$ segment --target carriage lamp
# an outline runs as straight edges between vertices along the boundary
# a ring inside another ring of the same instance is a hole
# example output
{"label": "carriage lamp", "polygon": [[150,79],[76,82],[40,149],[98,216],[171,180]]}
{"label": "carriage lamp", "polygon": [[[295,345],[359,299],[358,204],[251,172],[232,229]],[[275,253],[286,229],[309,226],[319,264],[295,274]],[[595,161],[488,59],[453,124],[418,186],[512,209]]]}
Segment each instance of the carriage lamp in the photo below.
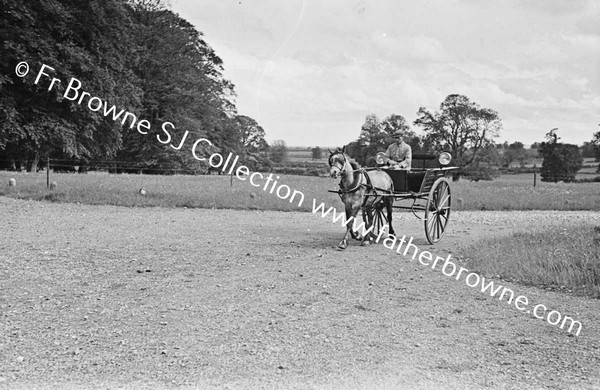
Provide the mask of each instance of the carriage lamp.
{"label": "carriage lamp", "polygon": [[439,156],[439,158],[438,160],[441,165],[448,165],[450,162],[452,158],[450,153],[446,152],[442,152]]}
{"label": "carriage lamp", "polygon": [[384,164],[385,162],[385,157],[386,157],[384,152],[378,152],[376,155],[375,159],[378,165],[379,164]]}

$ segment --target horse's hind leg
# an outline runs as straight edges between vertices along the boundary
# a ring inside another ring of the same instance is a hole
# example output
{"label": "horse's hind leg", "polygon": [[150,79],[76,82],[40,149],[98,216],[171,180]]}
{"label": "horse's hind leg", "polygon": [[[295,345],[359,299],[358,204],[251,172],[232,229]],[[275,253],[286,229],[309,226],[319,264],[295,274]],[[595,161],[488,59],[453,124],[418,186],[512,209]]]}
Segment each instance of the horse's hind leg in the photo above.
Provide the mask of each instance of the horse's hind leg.
{"label": "horse's hind leg", "polygon": [[393,202],[393,198],[389,197],[386,197],[385,204],[387,212],[388,223],[389,225],[389,234],[393,235],[395,234],[394,230],[392,226],[392,220]]}

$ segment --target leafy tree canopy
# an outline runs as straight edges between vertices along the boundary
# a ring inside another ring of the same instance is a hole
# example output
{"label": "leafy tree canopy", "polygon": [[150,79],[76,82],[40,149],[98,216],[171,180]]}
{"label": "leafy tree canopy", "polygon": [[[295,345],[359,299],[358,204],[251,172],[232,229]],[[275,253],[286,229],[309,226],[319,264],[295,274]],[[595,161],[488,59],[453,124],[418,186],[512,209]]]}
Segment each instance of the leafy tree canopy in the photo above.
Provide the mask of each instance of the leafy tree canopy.
{"label": "leafy tree canopy", "polygon": [[464,95],[453,94],[447,96],[440,106],[439,110],[433,112],[423,107],[419,109],[414,124],[420,126],[425,133],[424,145],[439,151],[447,150],[453,154],[453,164],[462,168],[474,163],[481,150],[489,145],[493,144],[493,138],[498,136],[502,126],[498,113],[491,109],[481,107]]}
{"label": "leafy tree canopy", "polygon": [[[263,129],[251,118],[237,115],[234,103],[234,86],[222,77],[223,63],[194,26],[165,7],[160,0],[135,0],[77,1],[73,0],[31,1],[3,0],[0,15],[0,29],[3,39],[0,61],[0,123],[0,159],[28,160],[33,165],[37,165],[37,159],[47,157],[78,160],[115,160],[144,169],[196,169],[200,165],[191,152],[191,146],[198,138],[209,138],[215,145],[215,150],[238,152],[241,157],[258,161],[265,158],[267,146]],[[116,107],[135,114],[138,120],[149,120],[150,128],[146,134],[89,109],[85,101],[81,104],[63,97],[66,85],[73,76],[81,81],[82,89]],[[46,71],[61,80],[60,86],[48,91],[49,77],[35,85],[34,80],[43,63],[55,69]],[[24,59],[32,69],[23,80],[15,75],[15,66]]]}

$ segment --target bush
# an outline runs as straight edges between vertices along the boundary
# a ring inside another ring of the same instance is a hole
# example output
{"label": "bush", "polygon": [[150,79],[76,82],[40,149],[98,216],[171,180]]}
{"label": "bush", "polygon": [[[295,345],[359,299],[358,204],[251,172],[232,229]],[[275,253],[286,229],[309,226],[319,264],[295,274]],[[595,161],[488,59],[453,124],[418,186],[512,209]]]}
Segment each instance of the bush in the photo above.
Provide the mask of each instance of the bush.
{"label": "bush", "polygon": [[554,142],[542,142],[540,149],[541,153],[544,158],[540,173],[541,181],[550,182],[556,182],[560,181],[567,182],[573,182],[577,173],[582,168],[583,160],[579,147],[576,145],[558,143],[555,138]]}
{"label": "bush", "polygon": [[288,149],[284,140],[275,140],[270,147],[270,153],[271,161],[277,163],[282,163],[286,161],[288,157]]}
{"label": "bush", "polygon": [[467,167],[462,170],[462,175],[466,178],[472,181],[487,180],[491,181],[500,176],[500,173],[498,168],[489,164],[482,163],[475,167]]}
{"label": "bush", "polygon": [[593,178],[581,179],[575,180],[576,183],[585,183],[600,182],[600,176],[598,176]]}
{"label": "bush", "polygon": [[503,174],[528,174],[539,173],[539,169],[538,168],[528,167],[512,167],[510,168],[500,168],[500,173]]}

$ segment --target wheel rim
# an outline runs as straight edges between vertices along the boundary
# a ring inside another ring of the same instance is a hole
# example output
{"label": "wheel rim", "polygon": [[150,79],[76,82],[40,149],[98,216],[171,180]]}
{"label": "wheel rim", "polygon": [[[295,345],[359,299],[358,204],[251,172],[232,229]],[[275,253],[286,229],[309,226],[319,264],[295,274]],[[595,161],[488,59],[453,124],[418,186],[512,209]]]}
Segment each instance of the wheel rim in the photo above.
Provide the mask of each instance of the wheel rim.
{"label": "wheel rim", "polygon": [[425,213],[425,231],[427,239],[431,244],[438,242],[443,237],[449,220],[451,208],[451,195],[449,183],[445,178],[439,178],[434,184],[428,198]]}

